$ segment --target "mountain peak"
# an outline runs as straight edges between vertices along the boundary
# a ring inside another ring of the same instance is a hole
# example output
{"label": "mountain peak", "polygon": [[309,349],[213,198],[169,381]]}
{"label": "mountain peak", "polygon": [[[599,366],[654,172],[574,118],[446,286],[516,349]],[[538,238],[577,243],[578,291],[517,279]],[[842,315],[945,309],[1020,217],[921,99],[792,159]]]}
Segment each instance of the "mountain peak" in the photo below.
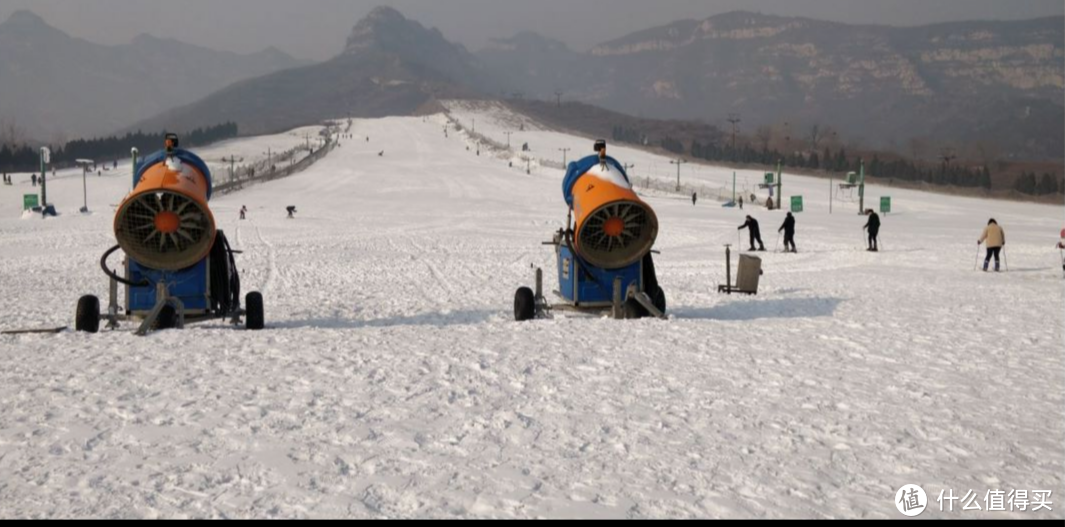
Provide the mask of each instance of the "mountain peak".
{"label": "mountain peak", "polygon": [[437,29],[428,29],[417,22],[409,19],[393,8],[385,6],[381,6],[374,9],[354,27],[347,41],[345,54],[355,54],[371,49],[394,53],[402,53],[416,51],[431,51],[425,47],[442,46],[447,42]]}
{"label": "mountain peak", "polygon": [[11,14],[5,24],[39,25],[46,25],[44,19],[32,11],[26,10],[18,10]]}
{"label": "mountain peak", "polygon": [[397,10],[388,6],[378,6],[372,10],[363,20],[364,23],[400,23],[407,20],[405,16]]}
{"label": "mountain peak", "polygon": [[16,28],[35,29],[50,28],[43,18],[29,10],[20,10],[15,12],[4,22],[0,26],[6,28]]}

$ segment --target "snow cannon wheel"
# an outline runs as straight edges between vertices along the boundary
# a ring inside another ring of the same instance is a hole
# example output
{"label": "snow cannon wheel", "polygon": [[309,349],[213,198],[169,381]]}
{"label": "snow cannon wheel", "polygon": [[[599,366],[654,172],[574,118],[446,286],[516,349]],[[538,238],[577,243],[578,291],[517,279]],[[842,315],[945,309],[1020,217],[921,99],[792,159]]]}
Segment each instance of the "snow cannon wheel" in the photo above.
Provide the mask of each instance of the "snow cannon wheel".
{"label": "snow cannon wheel", "polygon": [[252,292],[247,295],[245,300],[246,314],[246,330],[258,331],[264,329],[265,325],[264,310],[264,304],[263,295],[258,292]]}
{"label": "snow cannon wheel", "polygon": [[77,305],[75,331],[95,334],[99,332],[100,316],[100,300],[95,296],[87,295],[80,298]]}
{"label": "snow cannon wheel", "polygon": [[533,291],[527,287],[523,287],[518,289],[515,295],[515,304],[514,308],[515,320],[519,322],[523,322],[533,320],[536,315],[536,300]]}

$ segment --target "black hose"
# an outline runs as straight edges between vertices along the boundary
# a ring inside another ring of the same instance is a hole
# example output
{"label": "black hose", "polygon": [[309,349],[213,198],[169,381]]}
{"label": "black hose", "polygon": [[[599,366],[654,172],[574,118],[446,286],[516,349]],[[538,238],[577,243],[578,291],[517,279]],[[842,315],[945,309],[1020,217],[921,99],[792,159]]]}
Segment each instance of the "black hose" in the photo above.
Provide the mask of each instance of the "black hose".
{"label": "black hose", "polygon": [[110,256],[121,249],[121,245],[117,245],[105,252],[100,262],[104,273],[117,282],[130,287],[144,287],[149,286],[152,284],[146,279],[139,283],[135,283],[124,278],[108,268],[107,261]]}
{"label": "black hose", "polygon": [[215,243],[210,254],[211,259],[210,274],[212,311],[223,317],[230,315],[240,309],[240,280],[234,256],[236,252],[232,250],[223,231],[217,231]]}

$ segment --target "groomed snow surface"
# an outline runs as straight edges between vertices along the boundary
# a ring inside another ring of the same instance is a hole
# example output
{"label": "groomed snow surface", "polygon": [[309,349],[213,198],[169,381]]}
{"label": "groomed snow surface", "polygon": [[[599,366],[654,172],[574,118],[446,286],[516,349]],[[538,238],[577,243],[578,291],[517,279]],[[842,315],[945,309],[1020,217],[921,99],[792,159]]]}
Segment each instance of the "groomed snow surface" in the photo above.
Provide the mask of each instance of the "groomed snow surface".
{"label": "groomed snow surface", "polygon": [[[0,517],[554,517],[901,518],[893,501],[898,487],[922,485],[932,503],[923,518],[1061,518],[1064,507],[1062,276],[1056,244],[1062,208],[870,188],[870,207],[891,194],[896,211],[884,218],[884,253],[865,252],[857,202],[837,202],[828,214],[828,181],[789,176],[784,194],[806,196],[806,211],[798,216],[798,256],[773,252],[783,211],[723,209],[718,202],[673,196],[649,197],[662,223],[656,265],[671,308],[671,320],[620,321],[572,315],[518,325],[511,319],[514,290],[533,283],[533,267],[543,266],[549,290],[555,288],[554,249],[540,244],[565,222],[560,171],[537,167],[530,176],[494,156],[475,156],[462,133],[443,134],[444,116],[356,121],[351,139],[305,173],[215,199],[212,209],[237,250],[244,288],[265,293],[268,329],[254,334],[215,323],[138,338],[130,332],[0,336]],[[57,219],[21,218],[21,194],[33,191],[20,174],[15,187],[0,186],[0,329],[71,326],[78,296],[108,293],[98,259],[114,242],[111,215],[130,185],[127,168],[88,180],[90,215],[81,215],[82,181],[74,172],[49,182],[50,199],[62,213]],[[766,246],[760,296],[719,296],[715,287],[725,280],[724,244],[737,244],[737,229],[748,212],[760,219]],[[1053,512],[940,512],[935,497],[948,488],[958,495],[999,490],[1052,490]],[[1007,231],[1009,274],[975,272],[976,240],[990,217]],[[571,158],[589,153],[593,140],[531,128],[511,138],[552,159],[569,146]],[[619,147],[611,155],[650,169],[636,175],[670,177],[669,160]],[[510,116],[483,109],[476,130],[504,142]],[[731,181],[731,170],[691,165],[685,175],[717,188]],[[265,138],[236,141],[249,156],[266,150]],[[741,181],[759,181],[760,174],[740,171]],[[297,205],[297,219],[285,219],[287,205]],[[242,204],[251,209],[247,222],[237,220]],[[459,120],[479,110],[457,108]]]}

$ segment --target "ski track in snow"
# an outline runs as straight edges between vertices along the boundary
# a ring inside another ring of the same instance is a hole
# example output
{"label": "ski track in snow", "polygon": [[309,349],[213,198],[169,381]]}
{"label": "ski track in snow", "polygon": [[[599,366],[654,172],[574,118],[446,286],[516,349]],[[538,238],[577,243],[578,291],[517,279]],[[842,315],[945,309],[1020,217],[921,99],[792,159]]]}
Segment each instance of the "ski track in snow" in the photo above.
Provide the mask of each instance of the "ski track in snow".
{"label": "ski track in snow", "polygon": [[[884,217],[885,253],[860,251],[862,219],[841,207],[829,216],[821,180],[789,176],[787,193],[805,193],[807,212],[799,215],[798,254],[760,253],[766,272],[757,298],[716,295],[724,276],[723,248],[747,212],[759,217],[769,250],[783,214],[749,207],[745,212],[671,196],[648,197],[662,222],[656,265],[671,308],[671,320],[617,321],[569,315],[522,325],[511,321],[514,289],[533,284],[533,266],[544,267],[546,290],[557,288],[552,248],[540,246],[566,219],[557,172],[537,168],[530,176],[497,158],[466,151],[462,134],[442,135],[443,116],[356,121],[357,133],[372,142],[348,141],[305,173],[212,201],[220,228],[232,233],[244,291],[264,291],[268,330],[251,334],[216,322],[139,338],[130,333],[0,336],[0,517],[578,517],[895,518],[894,493],[905,483],[921,484],[934,503],[924,517],[1061,518],[1060,504],[1053,513],[938,513],[934,500],[941,490],[1049,489],[1062,496],[1063,444],[1062,284],[1055,244],[1062,208],[870,188],[870,196],[893,193],[898,213]],[[129,185],[123,174],[89,180],[91,216],[80,216],[81,178],[57,177],[48,190],[63,215],[52,220],[18,219],[24,176],[17,187],[0,187],[0,327],[70,326],[79,295],[107,296],[98,256],[114,243],[111,214]],[[973,273],[974,242],[992,214],[1008,231],[1010,274]],[[563,145],[585,153],[592,141],[530,127],[512,139],[552,158]],[[516,117],[454,107],[459,120],[477,119],[477,131],[503,142]],[[637,166],[669,168],[666,159],[614,146],[610,153]],[[716,186],[731,178],[731,170],[699,167],[686,175]],[[258,138],[234,142],[249,153],[266,150]],[[285,219],[287,205],[300,207],[296,220]],[[249,205],[249,220],[236,220],[242,204]]]}

